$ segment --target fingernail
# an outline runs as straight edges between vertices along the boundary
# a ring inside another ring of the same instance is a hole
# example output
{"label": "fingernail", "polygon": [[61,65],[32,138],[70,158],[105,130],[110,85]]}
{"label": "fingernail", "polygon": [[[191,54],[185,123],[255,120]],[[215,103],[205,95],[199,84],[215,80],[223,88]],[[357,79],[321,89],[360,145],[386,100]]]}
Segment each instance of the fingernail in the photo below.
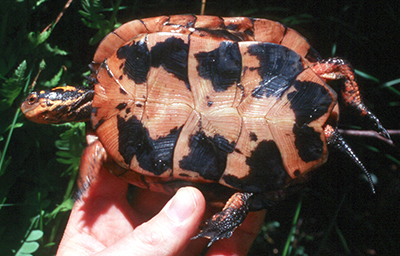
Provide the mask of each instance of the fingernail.
{"label": "fingernail", "polygon": [[189,218],[194,211],[196,207],[195,203],[194,202],[194,197],[192,193],[189,189],[184,188],[180,188],[173,198],[166,210],[166,214],[175,222],[180,223],[184,221]]}

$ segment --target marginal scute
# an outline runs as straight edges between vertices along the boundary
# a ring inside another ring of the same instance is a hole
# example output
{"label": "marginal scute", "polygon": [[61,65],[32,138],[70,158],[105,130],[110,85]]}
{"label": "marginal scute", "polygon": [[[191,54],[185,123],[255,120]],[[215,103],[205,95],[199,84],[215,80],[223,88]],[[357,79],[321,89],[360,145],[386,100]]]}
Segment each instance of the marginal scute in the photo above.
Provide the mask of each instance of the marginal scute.
{"label": "marginal scute", "polygon": [[216,30],[225,28],[224,27],[224,19],[220,17],[214,16],[208,16],[205,15],[201,16],[195,16],[197,17],[194,28],[199,28],[214,29]]}
{"label": "marginal scute", "polygon": [[286,29],[283,25],[277,22],[269,20],[263,19],[253,19],[254,39],[256,41],[273,43],[276,44],[280,44],[284,36]]}
{"label": "marginal scute", "polygon": [[170,16],[166,25],[179,26],[188,27],[192,27],[195,23],[197,19],[197,16],[193,15],[174,15]]}
{"label": "marginal scute", "polygon": [[291,28],[287,28],[285,35],[280,43],[280,44],[289,48],[296,52],[300,55],[307,58],[310,61],[320,60],[321,58],[318,53],[311,46],[306,39],[297,32]]}

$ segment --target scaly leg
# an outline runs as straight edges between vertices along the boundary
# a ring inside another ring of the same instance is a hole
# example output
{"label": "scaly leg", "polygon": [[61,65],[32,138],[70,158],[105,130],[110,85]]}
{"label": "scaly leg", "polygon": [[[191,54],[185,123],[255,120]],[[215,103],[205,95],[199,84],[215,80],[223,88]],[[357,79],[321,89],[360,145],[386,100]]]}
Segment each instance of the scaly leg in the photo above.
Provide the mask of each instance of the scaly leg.
{"label": "scaly leg", "polygon": [[80,169],[78,181],[78,191],[76,196],[78,200],[96,178],[98,175],[102,166],[103,166],[107,156],[106,152],[102,144],[97,140],[93,141],[83,152],[80,164]]}
{"label": "scaly leg", "polygon": [[362,99],[360,93],[358,85],[355,79],[354,71],[351,66],[348,62],[340,58],[331,58],[317,63],[312,66],[313,71],[321,77],[326,80],[332,80],[345,79],[344,86],[341,90],[343,99],[346,104],[354,108],[359,112],[361,116],[365,116],[369,118],[373,123],[376,131],[380,133],[384,138],[390,139],[390,136],[386,129],[384,128],[377,117],[367,108]]}
{"label": "scaly leg", "polygon": [[367,178],[370,184],[373,193],[375,193],[375,190],[373,182],[370,174],[367,170],[363,164],[355,154],[353,151],[343,138],[339,132],[338,129],[333,128],[331,125],[327,125],[324,129],[324,133],[327,140],[328,145],[330,145],[343,152],[347,154],[363,171]]}
{"label": "scaly leg", "polygon": [[223,238],[229,238],[233,233],[236,228],[242,224],[246,217],[249,210],[248,199],[254,194],[250,193],[243,193],[237,192],[228,200],[223,209],[219,212],[213,215],[210,219],[206,221],[205,225],[202,229],[199,234],[191,239],[195,239],[200,237],[204,237],[210,239],[208,246],[209,247],[216,241]]}

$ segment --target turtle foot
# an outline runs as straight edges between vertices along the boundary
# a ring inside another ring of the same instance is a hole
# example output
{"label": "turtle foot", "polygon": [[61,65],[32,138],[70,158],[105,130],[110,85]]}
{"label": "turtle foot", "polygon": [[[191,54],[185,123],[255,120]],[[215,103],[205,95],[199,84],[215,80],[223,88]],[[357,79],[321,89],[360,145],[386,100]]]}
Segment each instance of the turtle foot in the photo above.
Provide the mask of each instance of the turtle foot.
{"label": "turtle foot", "polygon": [[231,237],[235,229],[242,224],[246,217],[249,211],[248,200],[252,195],[252,193],[241,193],[237,192],[229,199],[222,211],[215,214],[209,219],[206,222],[204,226],[201,230],[201,232],[191,239],[196,239],[202,237],[210,239],[208,246],[209,247],[215,242],[220,239],[227,238]]}

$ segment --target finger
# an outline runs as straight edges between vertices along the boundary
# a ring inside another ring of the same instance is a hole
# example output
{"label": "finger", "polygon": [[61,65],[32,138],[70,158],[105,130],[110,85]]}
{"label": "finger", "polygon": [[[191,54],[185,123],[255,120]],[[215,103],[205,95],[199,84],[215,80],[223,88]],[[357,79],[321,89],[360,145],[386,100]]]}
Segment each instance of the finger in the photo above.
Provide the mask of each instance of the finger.
{"label": "finger", "polygon": [[168,195],[163,193],[157,192],[152,191],[148,189],[135,188],[132,194],[131,193],[132,197],[129,201],[134,203],[130,204],[135,212],[136,218],[135,226],[139,226],[141,224],[148,221],[160,212],[162,209],[172,197],[174,195]]}
{"label": "finger", "polygon": [[161,212],[149,221],[136,228],[131,234],[96,255],[112,255],[116,253],[115,255],[160,255],[164,256],[171,255],[179,255],[185,249],[191,238],[197,231],[205,209],[205,199],[199,190],[190,187],[181,188],[162,210]]}
{"label": "finger", "polygon": [[99,175],[83,195],[81,199],[76,201],[72,210],[68,223],[58,250],[57,255],[90,255],[103,249],[108,245],[113,243],[132,231],[133,229],[130,219],[130,215],[132,215],[132,210],[126,199],[126,193],[128,184],[123,180],[111,174],[103,168],[99,173]]}
{"label": "finger", "polygon": [[222,239],[214,243],[208,251],[207,256],[218,255],[218,256],[227,255],[247,255],[253,242],[257,236],[265,218],[266,210],[255,212],[250,212],[241,226],[236,229],[233,234],[229,239]]}

